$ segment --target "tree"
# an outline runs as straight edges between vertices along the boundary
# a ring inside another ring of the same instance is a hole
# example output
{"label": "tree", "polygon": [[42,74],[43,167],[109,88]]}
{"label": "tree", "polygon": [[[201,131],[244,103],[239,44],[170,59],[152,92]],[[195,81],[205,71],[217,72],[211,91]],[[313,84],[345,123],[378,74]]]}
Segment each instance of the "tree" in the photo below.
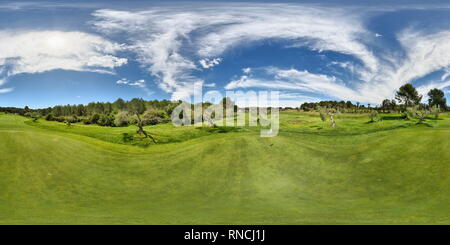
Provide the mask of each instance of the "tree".
{"label": "tree", "polygon": [[141,135],[143,134],[144,136],[152,139],[155,144],[156,140],[143,129],[144,123],[145,122],[141,119],[140,115],[144,113],[146,109],[145,101],[142,99],[137,99],[135,98],[130,101],[127,106],[128,111],[136,115],[137,119],[137,124],[138,128],[137,133]]}
{"label": "tree", "polygon": [[31,112],[30,111],[30,110],[28,106],[25,106],[24,109],[24,114]]}
{"label": "tree", "polygon": [[418,124],[422,124],[427,116],[429,113],[430,115],[430,111],[423,109],[421,109],[419,105],[416,105],[412,107],[408,107],[406,110],[405,115],[408,119],[412,119],[415,118],[419,119]]}
{"label": "tree", "polygon": [[437,119],[439,118],[439,113],[440,115],[441,109],[437,106],[433,106],[432,108],[431,106],[430,113],[432,114],[436,117],[434,118]]}
{"label": "tree", "polygon": [[327,115],[330,116],[331,123],[331,127],[335,128],[336,127],[336,123],[335,118],[336,113],[340,113],[338,112],[340,111],[332,108],[330,109],[322,107],[319,106],[318,109],[321,120],[324,122],[326,121],[326,117]]}
{"label": "tree", "polygon": [[416,89],[412,84],[408,83],[399,88],[399,89],[396,93],[396,94],[395,98],[401,103],[402,103],[407,107],[413,106],[419,104],[422,98],[422,96],[418,94],[417,90]]}
{"label": "tree", "polygon": [[397,107],[396,101],[393,99],[392,98],[390,105],[390,110],[394,110],[392,111],[396,110],[396,105]]}
{"label": "tree", "polygon": [[375,110],[374,110],[370,112],[369,115],[370,122],[375,122],[375,118],[376,120],[379,116],[377,111]]}
{"label": "tree", "polygon": [[326,121],[326,117],[327,111],[325,108],[319,106],[318,109],[321,121],[324,122]]}
{"label": "tree", "polygon": [[126,104],[124,100],[120,98],[118,99],[113,103],[115,108],[119,110],[125,110],[126,108]]}
{"label": "tree", "polygon": [[385,112],[385,111],[389,109],[391,103],[389,99],[384,99],[382,102],[381,107],[383,111],[384,114]]}
{"label": "tree", "polygon": [[438,106],[439,107],[442,109],[445,109],[446,107],[446,99],[443,91],[439,89],[435,88],[433,89],[431,89],[428,93],[429,98],[428,103],[430,107]]}
{"label": "tree", "polygon": [[[330,110],[328,113],[328,114],[330,117],[331,122],[333,123],[331,125],[334,129],[336,126],[336,122],[334,118],[335,114],[335,110]],[[336,112],[338,112],[337,110]]]}
{"label": "tree", "polygon": [[145,102],[143,99],[139,99],[135,98],[128,102],[127,106],[127,110],[132,113],[138,115],[142,114],[144,113],[146,109]]}

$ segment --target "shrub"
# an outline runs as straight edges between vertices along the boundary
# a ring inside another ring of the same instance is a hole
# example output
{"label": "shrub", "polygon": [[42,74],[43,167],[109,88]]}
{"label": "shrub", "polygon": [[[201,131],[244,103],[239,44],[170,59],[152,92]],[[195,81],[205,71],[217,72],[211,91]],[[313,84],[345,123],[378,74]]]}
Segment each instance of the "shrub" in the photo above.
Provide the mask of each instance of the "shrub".
{"label": "shrub", "polygon": [[165,111],[161,110],[147,110],[144,114],[142,118],[144,125],[154,125],[167,122],[169,121],[169,117],[167,113]]}
{"label": "shrub", "polygon": [[414,107],[407,107],[405,113],[404,111],[403,116],[406,118],[404,119],[409,119],[409,120],[414,118],[416,114],[416,108]]}
{"label": "shrub", "polygon": [[132,140],[133,140],[133,135],[131,135],[128,133],[123,133],[122,136],[124,142],[128,142]]}
{"label": "shrub", "polygon": [[114,115],[110,114],[109,115],[103,114],[101,116],[100,114],[98,121],[97,119],[97,124],[101,126],[114,126]]}
{"label": "shrub", "polygon": [[36,112],[26,112],[24,115],[24,116],[29,117],[33,119],[33,122],[35,122],[39,119],[40,115]]}
{"label": "shrub", "polygon": [[115,117],[114,122],[115,126],[121,127],[126,126],[130,124],[130,115],[125,111],[120,111]]}
{"label": "shrub", "polygon": [[377,111],[376,110],[372,110],[369,114],[370,122],[374,122],[377,118],[378,120],[379,115]]}
{"label": "shrub", "polygon": [[435,106],[431,107],[431,114],[432,114],[434,115],[436,119],[438,119],[440,114],[441,110],[438,106]]}
{"label": "shrub", "polygon": [[408,107],[404,113],[404,115],[406,118],[407,119],[411,119],[415,118],[419,119],[419,124],[423,123],[425,119],[430,112],[431,111],[429,111],[425,109],[420,109],[419,106],[416,106],[412,107]]}
{"label": "shrub", "polygon": [[54,117],[54,121],[60,122],[64,122],[67,120],[63,117]]}
{"label": "shrub", "polygon": [[76,117],[78,116],[74,115],[72,116],[70,116],[66,117],[66,121],[70,123],[76,123],[81,121],[82,120]]}
{"label": "shrub", "polygon": [[83,118],[83,123],[87,125],[92,124],[92,123],[89,118],[85,118],[84,120]]}
{"label": "shrub", "polygon": [[100,118],[100,115],[98,114],[94,114],[89,118],[90,124],[96,124]]}
{"label": "shrub", "polygon": [[326,109],[322,107],[318,107],[318,112],[319,110],[320,117],[323,122],[326,121],[326,117],[327,113]]}
{"label": "shrub", "polygon": [[50,113],[45,116],[45,120],[49,121],[53,121],[54,119],[54,117],[52,113]]}

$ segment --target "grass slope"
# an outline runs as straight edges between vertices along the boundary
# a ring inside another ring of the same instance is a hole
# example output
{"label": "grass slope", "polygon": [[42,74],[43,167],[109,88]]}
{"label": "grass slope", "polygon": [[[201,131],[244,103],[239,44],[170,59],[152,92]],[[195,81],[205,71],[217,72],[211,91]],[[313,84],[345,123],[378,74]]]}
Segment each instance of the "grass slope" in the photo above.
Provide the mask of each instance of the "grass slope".
{"label": "grass slope", "polygon": [[450,118],[445,114],[442,120],[427,120],[427,125],[417,125],[413,121],[393,120],[387,114],[382,122],[368,123],[367,115],[341,115],[336,129],[330,128],[327,122],[320,122],[317,115],[306,113],[282,113],[280,135],[272,138],[260,138],[258,128],[241,128],[235,132],[221,133],[194,127],[176,127],[165,125],[147,127],[162,143],[141,148],[121,140],[121,133],[135,131],[134,127],[116,128],[89,126],[78,124],[68,127],[63,124],[40,120],[35,123],[20,116],[0,114],[0,224],[450,224]]}

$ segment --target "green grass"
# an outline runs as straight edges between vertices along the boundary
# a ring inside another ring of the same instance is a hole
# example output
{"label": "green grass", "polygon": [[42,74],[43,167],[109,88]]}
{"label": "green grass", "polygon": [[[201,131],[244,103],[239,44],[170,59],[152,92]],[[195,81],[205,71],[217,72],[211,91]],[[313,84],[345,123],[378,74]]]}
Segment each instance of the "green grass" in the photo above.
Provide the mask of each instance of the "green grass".
{"label": "green grass", "polygon": [[129,142],[123,142],[122,134],[135,132],[135,127],[114,128],[77,124],[68,127],[64,124],[41,120],[35,122],[20,116],[0,114],[0,224],[450,224],[450,115],[442,115],[440,120],[427,119],[425,124],[420,125],[415,121],[395,120],[396,115],[385,114],[382,122],[369,123],[368,115],[352,114],[339,115],[336,129],[331,128],[328,122],[321,122],[316,113],[281,113],[281,126],[279,135],[272,138],[261,138],[257,127],[224,128],[176,127],[169,124],[147,127],[146,130],[155,135],[159,143],[155,145],[139,138]]}

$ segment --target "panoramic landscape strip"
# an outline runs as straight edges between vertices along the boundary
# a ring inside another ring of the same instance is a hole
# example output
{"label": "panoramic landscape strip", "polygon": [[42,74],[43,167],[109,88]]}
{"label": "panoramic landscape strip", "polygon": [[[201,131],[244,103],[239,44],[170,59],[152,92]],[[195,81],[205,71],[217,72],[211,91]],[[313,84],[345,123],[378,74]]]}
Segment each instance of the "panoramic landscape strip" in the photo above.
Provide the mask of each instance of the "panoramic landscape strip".
{"label": "panoramic landscape strip", "polygon": [[[66,1],[5,1],[0,3],[0,225],[178,225],[192,225],[367,225],[450,225],[450,4],[437,0],[425,3],[413,0],[363,3],[357,0],[284,2],[258,1]],[[262,226],[245,233],[259,239],[273,239],[273,233]],[[182,239],[192,240],[201,229],[190,227],[176,234]],[[219,230],[211,229],[204,240],[220,240]]]}

